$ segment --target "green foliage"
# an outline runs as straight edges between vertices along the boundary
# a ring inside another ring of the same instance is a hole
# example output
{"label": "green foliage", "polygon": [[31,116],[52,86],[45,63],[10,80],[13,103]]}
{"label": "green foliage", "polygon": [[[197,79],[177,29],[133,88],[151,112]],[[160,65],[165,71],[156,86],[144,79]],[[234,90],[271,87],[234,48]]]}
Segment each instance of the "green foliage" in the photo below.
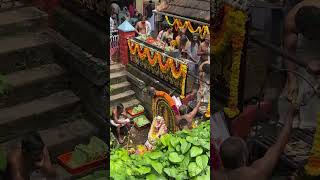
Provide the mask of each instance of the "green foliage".
{"label": "green foliage", "polygon": [[68,165],[71,167],[78,167],[90,161],[96,160],[100,158],[105,156],[107,152],[107,144],[98,138],[94,136],[90,139],[90,143],[87,145],[80,144],[76,146],[72,154],[71,160],[70,161]]}
{"label": "green foliage", "polygon": [[145,179],[149,180],[174,179],[182,180],[184,179],[205,180],[210,179],[210,168],[208,165],[210,150],[210,122],[208,121],[201,124],[196,128],[191,131],[181,131],[174,134],[167,134],[163,136],[157,141],[157,145],[154,151],[139,155],[134,154],[130,155],[126,149],[115,149],[111,151],[110,162],[110,174],[111,178],[116,180],[121,179],[125,180],[130,179]]}
{"label": "green foliage", "polygon": [[138,126],[138,127],[142,127],[150,123],[150,122],[146,117],[145,115],[140,115],[142,116],[139,116],[133,119],[134,123],[135,121],[136,123]]}
{"label": "green foliage", "polygon": [[144,107],[141,105],[137,105],[139,106],[134,107],[132,111],[134,113],[132,114],[137,114],[144,111]]}

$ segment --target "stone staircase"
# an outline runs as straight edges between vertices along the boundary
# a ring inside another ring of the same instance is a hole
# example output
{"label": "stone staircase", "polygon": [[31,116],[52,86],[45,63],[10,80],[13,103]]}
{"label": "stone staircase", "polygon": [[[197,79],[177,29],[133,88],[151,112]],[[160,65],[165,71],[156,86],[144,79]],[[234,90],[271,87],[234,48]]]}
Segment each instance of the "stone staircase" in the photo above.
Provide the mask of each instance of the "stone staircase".
{"label": "stone staircase", "polygon": [[[9,151],[11,146],[19,141],[27,133],[31,131],[38,131],[48,147],[51,157],[55,160],[58,155],[71,151],[77,144],[86,142],[96,131],[96,127],[87,121],[85,117],[80,115],[82,112],[82,108],[80,98],[71,90],[70,86],[71,82],[67,70],[60,66],[51,49],[52,42],[44,35],[47,27],[47,15],[34,7],[30,7],[20,6],[22,7],[0,12],[0,72],[9,86],[8,94],[0,94],[0,142],[5,149]],[[31,31],[29,27],[33,27],[37,31]]]}
{"label": "stone staircase", "polygon": [[110,104],[110,108],[111,108],[117,105],[117,103],[121,103],[123,104],[125,108],[132,107],[140,104],[141,103],[135,96],[135,92],[131,89],[131,85],[127,78],[127,73],[124,66],[123,65],[113,61],[111,61],[110,66],[110,78],[111,86],[110,84],[111,89]]}

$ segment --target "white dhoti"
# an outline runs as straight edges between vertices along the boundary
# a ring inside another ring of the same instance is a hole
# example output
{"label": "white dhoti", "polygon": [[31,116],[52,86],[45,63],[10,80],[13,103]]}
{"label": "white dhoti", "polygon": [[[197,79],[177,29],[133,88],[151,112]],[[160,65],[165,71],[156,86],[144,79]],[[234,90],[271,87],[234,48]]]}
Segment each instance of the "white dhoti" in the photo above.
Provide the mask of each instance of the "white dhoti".
{"label": "white dhoti", "polygon": [[111,124],[116,127],[120,127],[118,126],[122,127],[125,126],[126,123],[130,123],[130,119],[126,118],[128,119],[122,118],[121,118],[118,120],[121,124],[116,123],[114,120],[110,120]]}

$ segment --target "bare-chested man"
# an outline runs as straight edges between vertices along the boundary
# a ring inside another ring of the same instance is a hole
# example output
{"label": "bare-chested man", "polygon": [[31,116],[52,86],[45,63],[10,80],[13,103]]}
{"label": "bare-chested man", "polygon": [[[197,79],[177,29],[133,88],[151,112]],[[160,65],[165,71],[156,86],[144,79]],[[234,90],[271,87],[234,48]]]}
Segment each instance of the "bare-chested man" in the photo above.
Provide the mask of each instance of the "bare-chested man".
{"label": "bare-chested man", "polygon": [[[308,68],[304,69],[289,61],[286,61],[286,65],[289,70],[298,72],[315,85],[317,80],[319,83],[320,63],[320,1],[316,0],[303,0],[294,6],[288,13],[285,20],[285,25],[284,48],[289,54],[308,66]],[[313,93],[313,89],[303,80],[293,73],[288,73],[287,82],[283,96],[287,96],[289,101],[296,102],[300,102],[308,99],[308,94]],[[314,96],[310,102],[304,102],[308,104],[300,108],[300,119],[299,128],[314,128],[316,125],[316,115],[320,110],[320,97]]]}
{"label": "bare-chested man", "polygon": [[150,23],[146,20],[146,16],[142,16],[141,20],[138,22],[137,23],[135,27],[137,33],[140,34],[145,35],[149,35],[150,33],[151,27]]}
{"label": "bare-chested man", "polygon": [[39,169],[43,175],[50,179],[50,178],[55,179],[56,177],[56,172],[51,163],[49,153],[39,134],[35,132],[28,135],[22,140],[21,145],[11,150],[8,156],[8,162],[7,175],[6,179],[11,180],[29,180],[31,175],[35,170]]}
{"label": "bare-chested man", "polygon": [[219,153],[222,161],[223,167],[218,170],[218,171],[213,173],[215,180],[269,180],[274,168],[278,162],[279,158],[285,147],[287,143],[292,129],[293,115],[295,113],[295,109],[292,105],[289,111],[288,111],[284,126],[276,142],[273,146],[269,148],[265,155],[260,159],[256,160],[251,166],[247,166],[248,155],[249,153],[246,144],[242,138],[236,137],[231,137],[227,139],[221,144]]}
{"label": "bare-chested man", "polygon": [[209,60],[209,53],[210,39],[210,35],[206,35],[205,37],[205,41],[200,44],[197,55],[200,56],[200,60],[199,65],[200,65],[204,62],[208,60]]}
{"label": "bare-chested man", "polygon": [[[188,112],[188,107],[186,105],[182,105],[179,107],[179,111],[180,115],[177,115],[175,116],[176,120],[176,125],[181,128],[188,127],[188,129],[192,129],[192,122],[194,118],[198,112],[201,105],[201,100],[197,103],[197,104],[195,108],[189,113]],[[203,98],[203,94],[201,94],[201,99],[204,99]]]}

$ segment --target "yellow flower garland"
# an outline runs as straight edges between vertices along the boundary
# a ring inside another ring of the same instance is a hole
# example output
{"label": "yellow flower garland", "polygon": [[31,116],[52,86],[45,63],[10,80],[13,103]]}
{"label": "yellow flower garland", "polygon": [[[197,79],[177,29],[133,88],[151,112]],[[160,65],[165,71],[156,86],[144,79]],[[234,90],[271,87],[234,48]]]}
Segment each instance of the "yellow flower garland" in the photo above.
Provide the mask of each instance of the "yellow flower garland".
{"label": "yellow flower garland", "polygon": [[245,26],[247,18],[246,13],[241,10],[238,10],[228,5],[224,5],[225,15],[222,24],[220,32],[214,35],[215,39],[212,39],[212,54],[219,54],[227,48],[229,42],[231,43],[232,51],[232,62],[230,82],[229,87],[230,87],[230,91],[228,103],[228,107],[224,108],[224,111],[229,118],[233,118],[237,116],[240,112],[238,108],[238,91],[240,70],[242,50],[245,37]]}
{"label": "yellow flower garland", "polygon": [[206,111],[205,116],[206,118],[210,118],[210,99],[208,103],[207,112]]}
{"label": "yellow flower garland", "polygon": [[183,24],[180,19],[174,18],[174,22],[172,24],[170,21],[168,17],[169,16],[165,16],[165,18],[167,22],[170,26],[174,26],[176,30],[181,29],[187,29],[192,33],[199,33],[201,39],[204,39],[207,34],[210,34],[209,27],[207,25],[199,26],[195,29],[193,27],[190,21],[185,21]]}
{"label": "yellow flower garland", "polygon": [[317,118],[317,128],[315,133],[314,138],[313,146],[311,150],[311,154],[308,161],[307,165],[305,167],[306,173],[311,176],[320,176],[320,113],[318,113]]}
{"label": "yellow flower garland", "polygon": [[138,55],[141,60],[143,60],[147,58],[150,65],[154,67],[158,62],[160,70],[162,73],[166,73],[170,70],[173,77],[176,79],[182,78],[181,89],[181,96],[179,96],[183,99],[185,95],[185,87],[187,71],[187,65],[185,64],[180,64],[180,65],[179,69],[176,68],[176,64],[172,58],[168,57],[166,61],[165,65],[163,65],[162,56],[159,52],[154,52],[153,57],[151,57],[151,52],[150,48],[146,47],[141,47],[144,49],[141,49],[139,44],[128,40],[128,45],[130,52],[132,55],[136,55],[138,51]]}

